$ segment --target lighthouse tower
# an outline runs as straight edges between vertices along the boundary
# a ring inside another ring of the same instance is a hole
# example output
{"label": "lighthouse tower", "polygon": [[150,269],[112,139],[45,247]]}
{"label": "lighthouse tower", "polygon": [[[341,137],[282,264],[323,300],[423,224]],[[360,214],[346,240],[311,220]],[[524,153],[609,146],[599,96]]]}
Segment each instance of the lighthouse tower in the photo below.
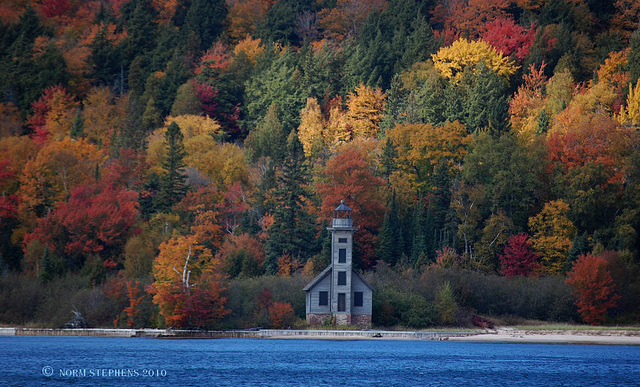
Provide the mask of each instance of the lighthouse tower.
{"label": "lighthouse tower", "polygon": [[320,325],[329,322],[339,325],[354,325],[368,328],[371,324],[372,296],[372,288],[353,268],[353,237],[357,228],[353,225],[352,210],[341,200],[341,204],[334,210],[331,226],[327,228],[331,233],[331,262],[329,266],[304,288],[307,298],[307,320],[310,325]]}

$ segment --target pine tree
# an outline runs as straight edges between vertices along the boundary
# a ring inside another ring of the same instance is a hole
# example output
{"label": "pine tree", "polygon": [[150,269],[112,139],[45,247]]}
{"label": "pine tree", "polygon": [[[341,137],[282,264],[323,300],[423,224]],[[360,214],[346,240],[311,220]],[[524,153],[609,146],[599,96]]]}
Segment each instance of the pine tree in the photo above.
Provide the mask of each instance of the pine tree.
{"label": "pine tree", "polygon": [[42,270],[39,274],[39,277],[42,281],[47,282],[53,279],[54,275],[54,267],[50,255],[50,251],[48,247],[45,247],[44,255],[42,261]]}
{"label": "pine tree", "polygon": [[316,253],[316,221],[305,208],[309,198],[304,188],[308,183],[308,175],[304,162],[303,148],[294,130],[290,135],[287,142],[286,156],[282,168],[282,176],[278,179],[279,186],[275,193],[276,206],[273,214],[274,222],[268,230],[268,237],[265,248],[266,255],[265,268],[267,273],[273,274],[277,273],[277,263],[279,258],[286,254],[302,263]]}
{"label": "pine tree", "polygon": [[80,111],[77,111],[73,122],[70,131],[69,136],[72,138],[77,139],[85,136],[84,129],[84,122],[81,115]]}
{"label": "pine tree", "polygon": [[628,54],[628,61],[629,71],[631,79],[630,80],[631,84],[636,84],[640,76],[640,26],[632,35],[630,41],[630,50]]}
{"label": "pine tree", "polygon": [[378,249],[377,253],[378,259],[382,260],[392,266],[396,265],[400,260],[404,252],[404,240],[402,224],[397,212],[397,204],[394,190],[389,211],[385,214],[385,218],[379,233]]}
{"label": "pine tree", "polygon": [[173,206],[180,201],[187,191],[186,180],[184,173],[185,164],[183,160],[186,155],[183,143],[183,135],[178,125],[173,121],[169,126],[165,135],[166,155],[163,164],[164,174],[160,176],[160,189],[155,200],[155,207],[160,212],[169,212]]}

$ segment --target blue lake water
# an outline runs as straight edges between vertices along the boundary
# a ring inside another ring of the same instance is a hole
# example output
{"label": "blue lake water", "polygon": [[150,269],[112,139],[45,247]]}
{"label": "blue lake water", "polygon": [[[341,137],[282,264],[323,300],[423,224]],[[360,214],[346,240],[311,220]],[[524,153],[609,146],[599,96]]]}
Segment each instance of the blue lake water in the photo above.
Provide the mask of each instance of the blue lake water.
{"label": "blue lake water", "polygon": [[442,386],[462,385],[467,386],[603,386],[640,385],[640,346],[565,345],[414,341],[352,341],[244,339],[186,339],[176,340],[140,338],[0,336],[0,386],[70,385],[83,386],[105,385],[226,386]]}

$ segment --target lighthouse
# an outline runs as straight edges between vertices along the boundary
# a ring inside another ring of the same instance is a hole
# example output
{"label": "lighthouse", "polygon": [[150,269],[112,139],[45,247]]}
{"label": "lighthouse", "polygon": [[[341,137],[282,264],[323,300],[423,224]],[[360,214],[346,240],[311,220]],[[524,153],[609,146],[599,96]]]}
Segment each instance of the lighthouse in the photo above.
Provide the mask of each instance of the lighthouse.
{"label": "lighthouse", "polygon": [[351,325],[366,328],[371,327],[372,295],[373,289],[353,268],[353,242],[354,234],[357,230],[352,219],[352,211],[343,200],[333,212],[331,226],[327,228],[331,233],[331,264],[308,284],[304,289],[306,293],[306,315],[307,321],[312,327],[329,323],[337,325]]}

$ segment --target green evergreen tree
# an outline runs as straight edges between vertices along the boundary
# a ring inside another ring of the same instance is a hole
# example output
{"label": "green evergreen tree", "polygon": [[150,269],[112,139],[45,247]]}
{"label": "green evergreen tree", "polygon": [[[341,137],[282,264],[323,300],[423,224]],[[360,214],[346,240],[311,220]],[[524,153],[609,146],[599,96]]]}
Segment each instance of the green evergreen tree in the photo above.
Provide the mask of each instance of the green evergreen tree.
{"label": "green evergreen tree", "polygon": [[282,174],[278,181],[278,187],[275,192],[276,206],[273,213],[274,222],[268,230],[268,236],[265,248],[266,257],[264,265],[267,274],[273,274],[277,272],[279,258],[287,253],[293,259],[297,259],[302,263],[317,253],[316,246],[316,221],[306,209],[306,203],[309,196],[305,189],[308,182],[308,174],[305,166],[303,148],[294,130],[287,139],[286,155],[282,167]]}
{"label": "green evergreen tree", "polygon": [[540,113],[538,117],[538,121],[537,125],[536,134],[539,135],[546,133],[549,127],[550,122],[550,118],[545,109],[543,108]]}
{"label": "green evergreen tree", "polygon": [[51,259],[49,247],[45,247],[45,250],[42,261],[42,269],[38,275],[40,279],[44,282],[48,282],[53,279],[55,271],[54,266]]}
{"label": "green evergreen tree", "polygon": [[186,179],[184,172],[185,164],[183,160],[186,155],[183,143],[183,135],[178,125],[173,121],[169,126],[165,135],[166,155],[163,161],[163,166],[164,172],[160,177],[160,188],[155,199],[155,207],[158,212],[169,212],[173,206],[179,202],[185,194],[187,190]]}
{"label": "green evergreen tree", "polygon": [[564,269],[565,272],[570,272],[574,262],[582,255],[591,253],[593,249],[588,233],[586,231],[580,235],[576,235],[573,240],[572,246],[569,251],[568,254]]}
{"label": "green evergreen tree", "polygon": [[[131,0],[123,4],[120,8],[119,26],[127,31],[127,37],[120,42],[119,46],[123,51],[123,58],[134,58],[138,55],[143,55],[149,52],[155,48],[156,28],[155,20],[157,16],[157,12],[152,5],[151,0]],[[128,67],[129,63],[125,60],[124,66]]]}
{"label": "green evergreen tree", "polygon": [[630,49],[628,56],[628,63],[631,83],[634,85],[637,83],[640,78],[640,24],[639,27],[632,35],[629,43]]}
{"label": "green evergreen tree", "polygon": [[119,76],[121,71],[122,60],[119,46],[114,46],[108,38],[108,25],[104,24],[98,31],[94,39],[89,46],[91,53],[88,59],[88,63],[91,69],[90,73],[90,77],[94,79],[98,84],[107,85],[113,85]]}
{"label": "green evergreen tree", "polygon": [[247,144],[251,151],[251,158],[255,160],[261,157],[269,157],[277,164],[281,163],[284,158],[287,139],[280,121],[278,107],[273,103],[269,108],[262,122],[250,134],[247,140]]}
{"label": "green evergreen tree", "polygon": [[[390,137],[387,137],[385,144],[382,150],[381,161],[381,173],[389,185],[390,183],[389,178],[393,172],[398,171],[398,166],[396,160],[398,156],[398,152]],[[395,191],[394,193],[394,199],[395,197]]]}
{"label": "green evergreen tree", "polygon": [[74,120],[71,127],[69,135],[72,138],[77,139],[85,136],[84,129],[84,121],[82,118],[80,110],[78,110],[75,115]]}
{"label": "green evergreen tree", "polygon": [[298,68],[296,53],[290,48],[286,48],[279,56],[275,53],[274,49],[266,49],[267,53],[261,56],[252,77],[247,81],[245,102],[246,101],[245,119],[244,126],[250,128],[255,127],[262,121],[271,105],[275,103],[279,110],[279,118],[286,137],[293,128],[297,128],[300,123],[300,112],[306,105],[307,96],[301,85],[302,73]]}
{"label": "green evergreen tree", "polygon": [[196,91],[194,85],[194,81],[190,79],[180,86],[178,90],[173,104],[171,110],[171,115],[176,116],[186,114],[198,115],[198,114],[202,113],[202,104],[196,95]]}
{"label": "green evergreen tree", "polygon": [[400,260],[404,253],[404,240],[402,222],[398,216],[395,191],[392,196],[392,200],[388,210],[385,214],[385,217],[381,228],[379,234],[377,255],[379,259],[387,263],[392,266],[395,266]]}
{"label": "green evergreen tree", "polygon": [[194,32],[198,39],[202,51],[207,50],[223,31],[223,24],[228,12],[225,0],[192,0],[188,10],[185,16],[184,25],[182,28],[185,32]]}

